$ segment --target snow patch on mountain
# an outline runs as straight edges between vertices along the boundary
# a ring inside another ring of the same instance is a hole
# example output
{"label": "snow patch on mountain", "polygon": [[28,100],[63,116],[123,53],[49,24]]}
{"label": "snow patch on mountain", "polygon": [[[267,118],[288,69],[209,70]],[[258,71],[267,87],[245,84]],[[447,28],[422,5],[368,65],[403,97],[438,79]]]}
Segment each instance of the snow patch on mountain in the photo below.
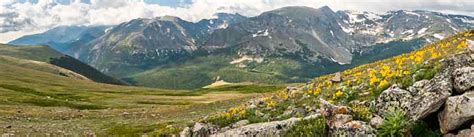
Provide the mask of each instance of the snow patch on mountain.
{"label": "snow patch on mountain", "polygon": [[440,34],[434,34],[433,37],[434,37],[441,40],[442,38],[443,40],[444,36]]}
{"label": "snow patch on mountain", "polygon": [[408,15],[412,15],[416,16],[421,17],[421,15],[417,13],[410,11],[404,11],[404,13],[406,13]]}
{"label": "snow patch on mountain", "polygon": [[234,60],[228,63],[233,64],[237,64],[242,63],[246,61],[254,61],[258,63],[262,63],[264,59],[265,58],[257,57],[246,56],[245,55],[239,58],[234,59]]}
{"label": "snow patch on mountain", "polygon": [[426,32],[427,28],[423,28],[421,29],[416,33],[418,34],[422,34]]}
{"label": "snow patch on mountain", "polygon": [[267,28],[265,31],[259,31],[256,33],[251,36],[253,37],[262,37],[269,36],[269,33]]}

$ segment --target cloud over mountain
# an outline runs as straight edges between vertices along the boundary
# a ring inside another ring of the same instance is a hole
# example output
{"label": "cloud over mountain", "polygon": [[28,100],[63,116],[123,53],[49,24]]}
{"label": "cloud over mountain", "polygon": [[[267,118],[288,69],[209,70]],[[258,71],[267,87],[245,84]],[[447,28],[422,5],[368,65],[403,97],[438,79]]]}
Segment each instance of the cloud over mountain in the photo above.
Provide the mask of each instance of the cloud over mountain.
{"label": "cloud over mountain", "polygon": [[421,1],[405,0],[392,1],[374,0],[370,0],[362,2],[358,0],[224,0],[194,0],[190,3],[178,3],[184,1],[176,1],[180,6],[165,6],[158,4],[150,4],[150,1],[161,1],[159,0],[70,0],[34,0],[34,2],[24,2],[32,0],[2,0],[0,3],[0,42],[6,42],[19,36],[46,30],[57,26],[66,25],[111,25],[120,23],[137,18],[149,18],[166,15],[177,16],[190,21],[197,21],[204,18],[212,18],[214,13],[219,12],[239,13],[248,16],[254,16],[266,11],[287,6],[300,6],[319,7],[327,5],[336,10],[359,10],[379,12],[384,12],[388,10],[408,9],[409,10],[419,9],[440,11],[459,14],[474,15],[474,3],[470,0],[425,0]]}

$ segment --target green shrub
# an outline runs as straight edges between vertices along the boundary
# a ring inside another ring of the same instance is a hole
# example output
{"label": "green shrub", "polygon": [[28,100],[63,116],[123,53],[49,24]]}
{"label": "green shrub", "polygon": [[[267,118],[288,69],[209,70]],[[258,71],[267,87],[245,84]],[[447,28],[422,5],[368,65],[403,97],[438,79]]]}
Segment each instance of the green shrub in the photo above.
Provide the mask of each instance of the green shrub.
{"label": "green shrub", "polygon": [[415,73],[414,77],[415,81],[418,81],[426,79],[427,80],[431,79],[436,75],[438,71],[438,67],[436,65],[434,66],[425,66],[417,67]]}
{"label": "green shrub", "polygon": [[322,137],[327,135],[328,129],[328,128],[325,122],[326,120],[322,117],[319,118],[306,120],[303,120],[299,122],[292,126],[290,130],[283,135],[286,137]]}
{"label": "green shrub", "polygon": [[439,130],[434,130],[429,127],[428,126],[425,122],[421,121],[417,121],[413,126],[411,130],[411,135],[415,137],[437,137],[442,136],[442,135]]}
{"label": "green shrub", "polygon": [[368,122],[372,117],[372,115],[371,108],[361,105],[352,105],[351,107],[353,111],[353,116],[355,120],[360,120]]}
{"label": "green shrub", "polygon": [[384,121],[380,127],[380,128],[378,131],[379,136],[380,136],[387,137],[385,136],[394,137],[402,137],[406,135],[409,131],[411,125],[409,120],[403,112],[399,110],[391,110],[386,116]]}

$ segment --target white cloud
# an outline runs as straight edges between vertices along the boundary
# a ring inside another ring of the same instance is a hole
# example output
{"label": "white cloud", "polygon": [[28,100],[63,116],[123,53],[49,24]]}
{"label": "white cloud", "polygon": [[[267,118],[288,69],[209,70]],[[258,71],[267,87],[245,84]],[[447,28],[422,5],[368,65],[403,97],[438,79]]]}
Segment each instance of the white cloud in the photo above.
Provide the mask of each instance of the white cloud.
{"label": "white cloud", "polygon": [[82,3],[77,0],[73,0],[69,5],[58,4],[52,0],[38,0],[37,4],[27,3],[14,3],[16,0],[0,0],[0,42],[6,42],[28,32],[36,32],[41,31],[62,25],[110,25],[117,24],[137,18],[149,18],[166,15],[170,15],[177,16],[190,21],[197,21],[204,18],[211,18],[214,13],[221,12],[239,13],[248,16],[254,16],[266,11],[286,6],[307,6],[317,8],[326,5],[330,6],[334,10],[358,10],[378,12],[384,12],[388,10],[398,10],[400,9],[413,10],[419,9],[424,10],[442,11],[448,13],[474,15],[474,1],[470,0],[399,0],[395,1],[379,0],[368,0],[364,1],[358,0],[193,0],[192,4],[181,7],[170,7],[144,3],[143,0],[90,0],[90,4]]}

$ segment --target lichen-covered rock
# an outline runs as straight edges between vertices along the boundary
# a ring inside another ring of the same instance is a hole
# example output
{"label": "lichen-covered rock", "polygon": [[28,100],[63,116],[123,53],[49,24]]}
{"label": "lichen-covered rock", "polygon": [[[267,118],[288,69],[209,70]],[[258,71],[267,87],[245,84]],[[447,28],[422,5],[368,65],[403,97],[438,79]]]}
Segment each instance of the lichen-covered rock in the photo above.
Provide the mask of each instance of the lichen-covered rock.
{"label": "lichen-covered rock", "polygon": [[376,100],[376,106],[377,114],[383,117],[391,110],[394,109],[401,110],[406,113],[407,112],[411,109],[412,100],[413,96],[410,93],[410,92],[400,88],[398,85],[394,85],[382,92]]}
{"label": "lichen-covered rock", "polygon": [[248,120],[241,120],[237,122],[232,125],[232,128],[236,128],[244,126],[250,123]]}
{"label": "lichen-covered rock", "polygon": [[192,128],[188,127],[184,128],[182,132],[180,132],[180,136],[183,137],[206,137],[217,132],[218,130],[219,129],[215,126],[211,124],[205,123],[196,122]]}
{"label": "lichen-covered rock", "polygon": [[[320,110],[322,115],[327,119],[327,123],[330,128],[334,126],[334,124],[338,123],[341,119],[340,117],[344,116],[345,115],[349,115],[349,117],[352,113],[352,111],[349,107],[345,106],[337,106],[330,103],[322,99],[320,99]],[[352,120],[352,116],[351,119],[349,120]]]}
{"label": "lichen-covered rock", "polygon": [[351,121],[342,125],[334,127],[330,132],[330,135],[328,136],[347,136],[354,137],[365,136],[363,137],[372,136],[376,137],[375,132],[376,130],[369,125],[365,122],[361,121]]}
{"label": "lichen-covered rock", "polygon": [[341,127],[345,124],[352,121],[353,119],[352,115],[342,114],[337,114],[334,116],[330,118],[332,119],[327,119],[329,123],[329,127],[332,128]]}
{"label": "lichen-covered rock", "polygon": [[454,87],[457,93],[462,93],[467,90],[472,89],[470,88],[474,87],[474,67],[465,67],[457,69],[453,72],[454,82]]}
{"label": "lichen-covered rock", "polygon": [[471,40],[467,40],[468,48],[471,52],[474,52],[474,41]]}
{"label": "lichen-covered rock", "polygon": [[320,99],[320,107],[322,115],[325,117],[327,125],[328,125],[329,129],[329,136],[375,136],[375,130],[369,125],[365,122],[361,121],[354,121],[352,116],[353,110],[346,106],[338,106],[331,104],[328,102],[322,99]]}
{"label": "lichen-covered rock", "polygon": [[382,125],[384,120],[379,116],[375,115],[372,119],[371,117],[370,124],[371,126],[377,128],[378,128]]}
{"label": "lichen-covered rock", "polygon": [[440,113],[439,112],[438,119],[440,124],[440,128],[442,133],[446,133],[452,130],[459,128],[462,125],[467,123],[465,122],[473,121],[474,119],[474,91],[470,91],[468,92],[467,92],[462,95],[450,97],[447,99],[444,110]]}
{"label": "lichen-covered rock", "polygon": [[299,95],[305,94],[304,93],[303,89],[295,87],[287,87],[287,93],[289,96],[290,97],[297,97]]}
{"label": "lichen-covered rock", "polygon": [[449,133],[442,136],[445,137],[474,137],[474,124],[472,125],[471,126],[469,130],[469,128],[467,129],[460,130],[457,134],[451,133]]}
{"label": "lichen-covered rock", "polygon": [[444,103],[447,98],[451,95],[452,89],[452,78],[448,69],[439,73],[432,79],[427,82],[423,82],[415,83],[414,86],[423,87],[421,88],[414,88],[417,90],[409,91],[413,97],[411,101],[411,105],[409,110],[407,114],[412,120],[418,120],[424,118],[430,114],[436,112]]}
{"label": "lichen-covered rock", "polygon": [[276,136],[280,136],[285,132],[289,130],[293,125],[300,121],[304,119],[312,119],[320,117],[319,113],[318,115],[313,115],[303,118],[291,118],[286,120],[278,121],[274,121],[270,122],[262,123],[251,124],[237,128],[228,130],[214,134],[210,135],[210,136],[215,137],[239,136],[250,137],[259,137]]}
{"label": "lichen-covered rock", "polygon": [[192,135],[192,129],[189,127],[185,127],[180,133],[180,137],[191,137]]}
{"label": "lichen-covered rock", "polygon": [[377,98],[376,102],[376,106],[377,114],[382,117],[386,116],[387,112],[393,109],[401,110],[402,111],[413,120],[418,120],[427,116],[432,113],[437,111],[442,105],[447,98],[451,95],[452,87],[452,82],[451,69],[448,67],[440,72],[433,78],[430,80],[424,80],[416,82],[407,90],[401,89],[398,85],[394,85],[381,93],[381,95]]}

